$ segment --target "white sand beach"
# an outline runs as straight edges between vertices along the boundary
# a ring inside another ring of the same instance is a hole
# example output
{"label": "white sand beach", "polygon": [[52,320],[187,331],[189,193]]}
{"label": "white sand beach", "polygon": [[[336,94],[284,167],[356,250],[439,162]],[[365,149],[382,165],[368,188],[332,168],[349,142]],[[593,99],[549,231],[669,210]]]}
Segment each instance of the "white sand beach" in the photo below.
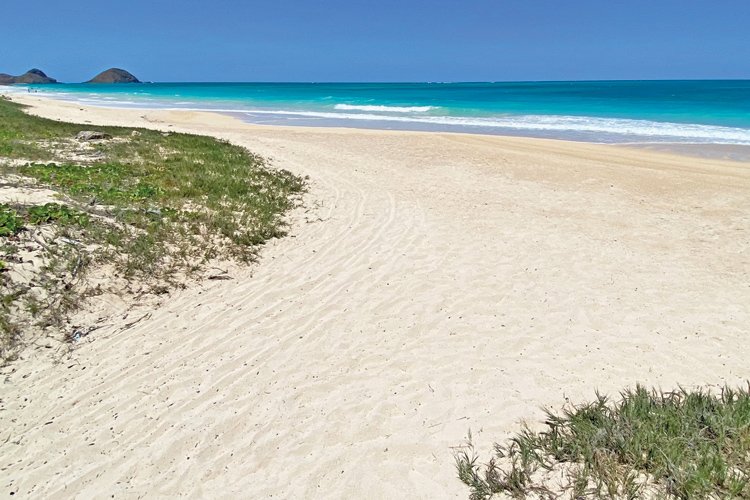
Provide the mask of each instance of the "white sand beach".
{"label": "white sand beach", "polygon": [[0,392],[0,474],[3,490],[24,498],[174,497],[213,498],[468,498],[468,489],[457,479],[451,447],[462,444],[470,429],[478,450],[487,458],[493,443],[518,431],[522,419],[539,420],[543,407],[588,400],[597,389],[609,395],[638,382],[665,388],[747,383],[750,348],[750,163],[690,157],[641,149],[547,140],[458,134],[319,128],[264,127],[206,112],[105,109],[15,94],[39,116],[94,125],[125,125],[207,134],[230,140],[272,160],[272,165],[311,178],[305,205],[291,216],[290,235],[266,246],[257,265],[231,268],[232,280],[203,282],[171,294],[160,307],[139,309],[86,337],[71,355],[56,364],[30,350],[7,370]]}

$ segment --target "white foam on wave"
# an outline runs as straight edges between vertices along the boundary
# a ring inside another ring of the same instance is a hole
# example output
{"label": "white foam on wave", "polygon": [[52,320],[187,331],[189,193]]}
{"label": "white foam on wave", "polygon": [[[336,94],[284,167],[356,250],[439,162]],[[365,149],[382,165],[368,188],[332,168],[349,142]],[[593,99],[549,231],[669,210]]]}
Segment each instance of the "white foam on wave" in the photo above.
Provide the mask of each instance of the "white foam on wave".
{"label": "white foam on wave", "polygon": [[[131,100],[113,99],[114,100],[109,100],[104,103],[108,106],[115,105],[123,105],[129,107],[134,107],[138,106],[139,102]],[[97,98],[82,98],[75,101],[89,105],[101,104],[101,101]]]}
{"label": "white foam on wave", "polygon": [[357,111],[376,112],[399,113],[423,113],[439,108],[432,106],[396,106],[374,105],[361,105],[339,104],[335,104],[334,109],[345,111]]}
{"label": "white foam on wave", "polygon": [[492,117],[424,116],[395,116],[374,114],[301,111],[284,111],[254,110],[248,114],[265,114],[341,120],[358,120],[388,122],[418,123],[431,125],[515,130],[520,131],[574,132],[601,133],[629,136],[647,137],[662,140],[690,141],[710,143],[741,144],[750,145],[750,129],[709,125],[660,122],[645,120],[552,115],[527,115]]}
{"label": "white foam on wave", "polygon": [[33,87],[24,86],[8,87],[2,86],[2,93],[13,94],[27,94],[31,88],[31,94],[38,94],[47,97],[82,104],[101,107],[135,107],[144,103],[132,100],[126,100],[120,97],[112,96],[101,96],[94,93],[88,93],[79,95],[63,92],[49,90],[39,91]]}

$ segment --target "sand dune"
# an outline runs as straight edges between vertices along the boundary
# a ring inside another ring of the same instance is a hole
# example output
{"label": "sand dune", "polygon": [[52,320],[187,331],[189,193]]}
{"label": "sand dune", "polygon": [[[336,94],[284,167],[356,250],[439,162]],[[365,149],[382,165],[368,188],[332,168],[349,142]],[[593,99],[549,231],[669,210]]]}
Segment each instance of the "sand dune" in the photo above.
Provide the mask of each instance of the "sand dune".
{"label": "sand dune", "polygon": [[521,418],[539,418],[542,406],[589,398],[596,388],[609,393],[638,382],[668,387],[745,382],[750,351],[750,165],[691,158],[640,150],[542,140],[426,133],[260,127],[205,113],[97,109],[24,97],[37,114],[82,122],[136,125],[215,134],[273,159],[273,165],[312,177],[305,207],[294,214],[291,236],[268,245],[256,267],[232,270],[233,281],[209,282],[178,292],[129,330],[117,329],[147,311],[137,311],[117,325],[95,332],[65,361],[54,366],[36,355],[16,363],[1,388],[0,443],[2,487],[25,497],[162,496],[276,498],[467,498],[467,491],[456,477],[450,447],[461,443],[471,428],[480,451],[515,431]]}

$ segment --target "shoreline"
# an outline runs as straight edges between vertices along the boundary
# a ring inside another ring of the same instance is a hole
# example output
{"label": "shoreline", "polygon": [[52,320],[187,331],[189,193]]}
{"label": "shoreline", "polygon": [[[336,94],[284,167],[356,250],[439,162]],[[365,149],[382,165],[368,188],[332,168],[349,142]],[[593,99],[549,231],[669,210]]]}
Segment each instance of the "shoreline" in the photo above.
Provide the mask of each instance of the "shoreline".
{"label": "shoreline", "polygon": [[[597,116],[518,115],[519,124],[481,124],[489,117],[475,117],[478,122],[473,124],[471,116],[456,116],[402,115],[398,113],[394,116],[370,114],[338,114],[322,110],[247,109],[173,106],[165,101],[161,105],[149,106],[147,102],[119,101],[113,96],[90,102],[86,99],[35,93],[28,94],[10,90],[11,96],[44,98],[86,107],[127,111],[134,110],[145,112],[194,112],[217,113],[234,117],[250,125],[304,128],[341,128],[345,129],[462,134],[556,140],[568,142],[642,148],[676,153],[690,156],[750,162],[750,137],[747,130],[733,126],[702,123],[681,123],[640,118],[609,118]],[[714,142],[708,139],[709,128],[712,134],[732,132],[747,137],[742,141],[715,138]],[[382,108],[387,111],[388,106],[356,106],[337,104],[335,110]],[[525,118],[537,118],[541,123],[525,123]],[[620,128],[625,127],[627,131],[620,130],[610,122],[618,122]],[[666,126],[670,131],[662,130],[663,137],[656,132]],[[401,111],[420,108],[397,108],[390,108]],[[565,120],[577,123],[573,125]]]}
{"label": "shoreline", "polygon": [[631,147],[491,135],[249,125],[228,116],[211,113],[94,108],[31,96],[13,100],[32,105],[34,115],[81,123],[145,127],[215,136],[241,145],[295,174],[311,176],[306,208],[311,223],[294,222],[289,236],[266,245],[258,265],[236,271],[231,281],[213,282],[179,291],[126,332],[102,330],[73,352],[74,361],[51,366],[30,358],[7,375],[0,424],[9,437],[0,449],[7,460],[6,474],[20,493],[39,496],[109,494],[300,496],[466,498],[467,492],[456,476],[450,447],[462,444],[470,428],[479,452],[518,429],[520,420],[542,417],[541,407],[588,400],[597,389],[610,394],[637,382],[665,387],[744,384],[747,377],[750,251],[750,170],[746,162],[698,158]]}
{"label": "shoreline", "polygon": [[[96,116],[98,111],[102,111],[108,121],[99,123],[103,126],[112,124],[111,120],[118,120],[114,114],[122,114],[125,118],[120,123],[129,124],[131,120],[138,120],[147,126],[172,120],[176,123],[168,124],[167,128],[180,125],[191,126],[195,121],[195,116],[223,117],[234,121],[237,126],[243,125],[263,130],[298,131],[330,131],[334,133],[354,133],[358,132],[378,134],[429,134],[465,137],[495,138],[504,141],[532,141],[528,144],[558,143],[563,144],[589,146],[652,152],[694,159],[728,161],[734,163],[750,163],[750,145],[710,143],[668,142],[641,142],[613,143],[519,135],[509,135],[477,132],[378,128],[325,125],[297,125],[259,124],[244,120],[233,112],[171,108],[167,109],[142,107],[122,108],[80,103],[43,95],[17,93],[5,94],[12,100],[29,106],[33,109],[39,108],[40,104],[46,102],[54,108],[50,115],[38,114],[44,117],[66,121],[73,121],[83,119],[80,123],[86,123],[89,116],[75,112],[84,110]],[[156,123],[152,118],[146,119],[147,116],[155,116]]]}
{"label": "shoreline", "polygon": [[640,149],[656,152],[663,152],[673,154],[682,155],[692,158],[701,158],[734,161],[745,163],[750,163],[750,146],[722,144],[669,143],[634,143],[630,144],[617,144],[621,147]]}

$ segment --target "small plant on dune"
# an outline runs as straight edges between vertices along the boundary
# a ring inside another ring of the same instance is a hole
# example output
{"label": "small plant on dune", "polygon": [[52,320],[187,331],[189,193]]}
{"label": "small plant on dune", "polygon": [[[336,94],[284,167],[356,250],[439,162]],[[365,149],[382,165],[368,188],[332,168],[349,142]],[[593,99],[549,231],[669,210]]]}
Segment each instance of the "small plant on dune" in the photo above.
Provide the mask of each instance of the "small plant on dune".
{"label": "small plant on dune", "polygon": [[31,207],[28,211],[29,222],[36,225],[56,222],[63,225],[74,224],[81,226],[87,225],[89,221],[88,215],[84,213],[71,208],[65,205],[54,203],[48,203],[43,205]]}
{"label": "small plant on dune", "polygon": [[725,388],[717,395],[705,390],[663,392],[639,387],[622,393],[619,401],[614,403],[599,394],[593,402],[564,409],[560,414],[548,410],[544,430],[537,432],[525,428],[506,445],[496,445],[494,457],[486,464],[480,464],[469,437],[468,445],[460,448],[455,456],[459,478],[470,488],[472,500],[487,499],[500,492],[519,498],[535,497],[554,498],[564,494],[573,498],[640,498],[644,496],[659,498],[750,498],[750,390]]}
{"label": "small plant on dune", "polygon": [[8,236],[16,234],[23,228],[23,221],[21,217],[19,217],[17,211],[11,208],[6,204],[0,204],[0,236]]}

